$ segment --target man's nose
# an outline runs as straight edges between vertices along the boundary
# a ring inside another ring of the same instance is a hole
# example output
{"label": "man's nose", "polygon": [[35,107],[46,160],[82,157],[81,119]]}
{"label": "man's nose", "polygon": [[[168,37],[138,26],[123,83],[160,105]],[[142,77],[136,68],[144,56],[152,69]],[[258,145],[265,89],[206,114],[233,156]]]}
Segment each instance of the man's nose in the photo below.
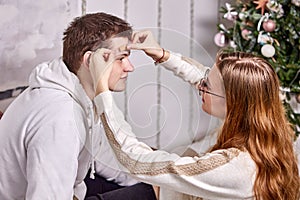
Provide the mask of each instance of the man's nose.
{"label": "man's nose", "polygon": [[129,59],[125,60],[127,61],[124,68],[124,71],[129,72],[133,72],[134,71],[134,67],[130,61]]}

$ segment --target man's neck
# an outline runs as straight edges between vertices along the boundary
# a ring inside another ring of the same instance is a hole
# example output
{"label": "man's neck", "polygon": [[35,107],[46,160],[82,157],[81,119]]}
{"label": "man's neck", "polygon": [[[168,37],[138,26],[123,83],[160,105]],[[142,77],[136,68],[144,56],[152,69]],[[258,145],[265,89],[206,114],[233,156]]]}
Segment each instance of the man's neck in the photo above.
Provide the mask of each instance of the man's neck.
{"label": "man's neck", "polygon": [[88,97],[92,100],[95,96],[94,88],[92,78],[87,68],[83,66],[81,66],[78,71],[77,74],[77,76],[85,91]]}

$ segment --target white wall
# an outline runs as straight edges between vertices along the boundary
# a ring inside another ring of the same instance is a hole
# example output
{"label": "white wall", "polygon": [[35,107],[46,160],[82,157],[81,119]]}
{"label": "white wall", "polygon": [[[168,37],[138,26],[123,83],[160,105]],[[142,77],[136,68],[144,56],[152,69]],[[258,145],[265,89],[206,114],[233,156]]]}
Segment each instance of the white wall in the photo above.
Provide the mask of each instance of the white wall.
{"label": "white wall", "polygon": [[[161,79],[162,86],[161,89],[161,127],[160,148],[171,149],[178,145],[190,143],[193,139],[204,137],[207,133],[207,129],[215,125],[215,121],[201,111],[201,101],[196,90],[192,90],[192,94],[190,85],[184,82],[166,70],[162,70]],[[148,59],[141,53],[134,52],[131,59],[136,68],[134,73],[130,74],[127,93],[128,101],[128,120],[131,124],[134,130],[142,140],[156,147],[157,135],[157,68],[160,66],[154,66],[152,61]],[[187,56],[190,55],[190,1],[184,0],[163,0],[161,21],[162,33],[161,44],[163,47]],[[195,0],[194,11],[194,50],[193,54],[195,58],[208,66],[212,66],[214,61],[214,57],[218,49],[213,42],[213,37],[217,31],[216,26],[218,19],[218,1],[200,0]],[[157,26],[158,14],[158,0],[128,0],[127,19],[134,29],[141,29],[150,28],[156,35],[158,32]],[[124,18],[124,0],[109,1],[88,0],[87,12],[97,12],[101,11],[110,13]],[[124,111],[124,93],[116,94],[118,103]],[[193,125],[190,128],[191,108]],[[193,131],[188,133],[189,128]],[[192,95],[192,106],[190,105]]]}
{"label": "white wall", "polygon": [[[19,0],[0,2],[0,14],[5,20],[0,21],[1,31],[9,24],[9,30],[1,34],[0,44],[4,44],[0,62],[0,91],[26,84],[27,77],[33,66],[44,60],[47,60],[60,55],[61,49],[60,42],[62,32],[71,18],[81,14],[81,1],[59,0],[54,1],[46,0],[39,1]],[[161,123],[160,148],[170,149],[180,145],[189,143],[193,140],[207,135],[207,130],[215,126],[216,121],[201,111],[201,101],[196,90],[192,90],[189,84],[185,83],[170,72],[162,69],[161,74]],[[124,100],[128,99],[128,120],[139,137],[152,146],[157,146],[157,75],[159,66],[154,66],[153,62],[141,52],[132,52],[131,60],[135,67],[135,72],[131,73],[128,82],[127,96],[122,93],[115,94],[118,105],[124,110]],[[162,0],[162,14],[161,23],[162,31],[161,44],[164,48],[190,56],[190,0]],[[218,49],[213,42],[213,38],[217,30],[216,26],[218,21],[218,5],[225,2],[214,0],[194,0],[194,29],[193,54],[195,59],[208,66],[212,66],[215,55]],[[128,0],[127,21],[136,29],[150,28],[156,35],[158,32],[157,26],[158,12],[158,0]],[[124,0],[87,0],[86,13],[97,12],[106,12],[124,18]],[[3,13],[6,5],[15,6],[18,11],[9,19]],[[26,45],[31,48],[36,54],[23,62],[19,60],[21,56],[26,56]],[[35,40],[29,42],[30,35],[40,34],[43,46],[38,46]],[[4,53],[11,49],[15,49],[15,55],[9,54],[11,62],[7,64],[7,58],[4,63]],[[0,101],[0,109],[5,110],[11,99]],[[29,31],[22,28],[19,23],[28,23]],[[48,31],[51,31],[49,41],[45,40]],[[36,18],[30,15],[38,10]],[[28,44],[23,45],[24,38],[28,40]],[[14,38],[8,35],[15,32]],[[23,49],[17,48],[22,45]]]}
{"label": "white wall", "polygon": [[44,61],[61,55],[61,46],[62,32],[71,19],[76,16],[80,15],[81,11],[80,6],[80,2],[64,0],[41,0],[37,1],[29,0],[2,0],[0,4],[0,25],[1,29],[0,36],[0,91],[18,86],[22,86],[27,84],[27,78],[31,69],[37,64]]}

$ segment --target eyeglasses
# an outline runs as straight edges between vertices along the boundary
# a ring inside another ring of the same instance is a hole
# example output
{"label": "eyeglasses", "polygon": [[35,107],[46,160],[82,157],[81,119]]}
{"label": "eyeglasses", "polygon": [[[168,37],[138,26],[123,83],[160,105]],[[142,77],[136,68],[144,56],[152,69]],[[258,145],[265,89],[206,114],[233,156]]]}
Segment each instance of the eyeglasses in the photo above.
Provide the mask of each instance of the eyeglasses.
{"label": "eyeglasses", "polygon": [[225,98],[225,97],[214,93],[209,91],[208,90],[207,77],[204,77],[204,79],[203,77],[198,85],[199,95],[202,96],[201,93],[201,92],[216,96],[221,98]]}

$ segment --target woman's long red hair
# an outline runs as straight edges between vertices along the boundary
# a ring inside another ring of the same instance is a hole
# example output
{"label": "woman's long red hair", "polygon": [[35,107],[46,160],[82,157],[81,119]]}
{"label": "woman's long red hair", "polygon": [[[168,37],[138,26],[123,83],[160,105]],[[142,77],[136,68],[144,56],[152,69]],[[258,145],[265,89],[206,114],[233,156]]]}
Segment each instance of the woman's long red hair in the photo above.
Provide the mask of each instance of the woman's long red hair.
{"label": "woman's long red hair", "polygon": [[248,151],[257,166],[257,172],[253,190],[256,199],[271,200],[299,200],[299,189],[300,185],[297,161],[294,151],[293,146],[294,133],[286,117],[284,108],[279,96],[279,82],[276,74],[271,65],[264,60],[247,53],[236,52],[234,53],[222,53],[217,56],[216,64],[223,78],[226,95],[227,111],[223,126],[221,130],[217,141],[212,150],[234,147]]}

